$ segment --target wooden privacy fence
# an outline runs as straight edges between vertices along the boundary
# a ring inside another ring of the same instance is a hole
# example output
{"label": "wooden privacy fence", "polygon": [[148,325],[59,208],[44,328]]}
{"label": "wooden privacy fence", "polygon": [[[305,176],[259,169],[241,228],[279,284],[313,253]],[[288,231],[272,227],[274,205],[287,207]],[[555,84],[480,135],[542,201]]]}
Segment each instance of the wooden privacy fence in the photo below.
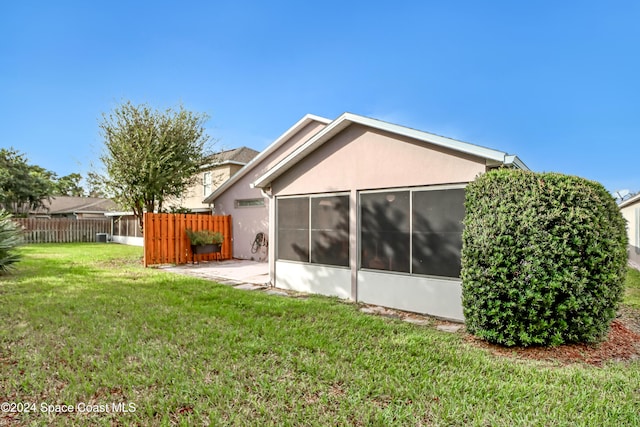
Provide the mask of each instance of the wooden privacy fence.
{"label": "wooden privacy fence", "polygon": [[84,242],[95,242],[97,233],[111,233],[111,222],[108,218],[102,219],[46,218],[16,218],[12,219],[23,229],[23,243],[61,243]]}
{"label": "wooden privacy fence", "polygon": [[186,214],[166,214],[144,213],[144,265],[171,264],[184,264],[193,260],[189,241],[185,230],[188,228],[195,231],[208,229],[221,232],[225,238],[220,253],[197,255],[197,261],[206,261],[232,258],[232,238],[231,215],[221,216]]}

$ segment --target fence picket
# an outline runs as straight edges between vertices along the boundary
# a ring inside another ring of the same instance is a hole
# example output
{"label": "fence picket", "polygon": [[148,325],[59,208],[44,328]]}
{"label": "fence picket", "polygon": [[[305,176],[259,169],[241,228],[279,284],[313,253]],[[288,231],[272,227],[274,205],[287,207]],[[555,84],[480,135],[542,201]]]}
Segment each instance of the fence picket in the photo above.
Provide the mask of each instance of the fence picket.
{"label": "fence picket", "polygon": [[224,236],[221,254],[203,254],[198,256],[199,261],[209,261],[217,259],[232,259],[232,241],[231,216],[220,216],[185,214],[166,214],[144,213],[144,260],[145,266],[159,264],[184,264],[192,260],[190,245],[185,230],[189,228],[195,231],[208,229],[221,232]]}
{"label": "fence picket", "polygon": [[17,223],[22,229],[22,239],[24,244],[41,243],[61,243],[84,242],[95,242],[97,233],[111,234],[111,219],[100,219],[48,218],[14,218],[13,221]]}

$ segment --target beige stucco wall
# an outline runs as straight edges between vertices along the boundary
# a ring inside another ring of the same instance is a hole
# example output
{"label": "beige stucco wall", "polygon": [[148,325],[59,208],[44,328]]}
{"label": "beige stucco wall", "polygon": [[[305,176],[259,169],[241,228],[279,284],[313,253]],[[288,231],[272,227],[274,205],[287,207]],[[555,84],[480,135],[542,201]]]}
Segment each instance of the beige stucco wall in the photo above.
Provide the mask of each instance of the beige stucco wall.
{"label": "beige stucco wall", "polygon": [[427,146],[423,143],[406,138],[399,138],[381,131],[373,131],[359,125],[351,125],[297,164],[272,184],[274,195],[289,195],[319,192],[326,192],[426,185],[470,182],[479,174],[486,171],[485,160],[434,146]]}
{"label": "beige stucco wall", "polygon": [[[263,196],[260,189],[249,187],[255,180],[289,154],[298,146],[325,127],[323,123],[313,121],[304,127],[271,153],[252,166],[251,170],[217,198],[214,202],[214,213],[222,215],[232,215],[233,233],[233,253],[235,258],[264,261],[268,259],[267,248],[262,248],[256,253],[252,253],[251,248],[257,233],[262,232],[269,235],[269,199]],[[261,207],[235,207],[235,200],[242,199],[255,199],[264,198],[265,206]]]}
{"label": "beige stucco wall", "polygon": [[191,209],[208,208],[208,205],[202,203],[203,199],[211,193],[204,194],[204,190],[203,181],[205,172],[212,172],[212,185],[211,191],[220,186],[223,182],[227,180],[241,168],[241,165],[231,164],[226,164],[213,168],[200,171],[197,177],[197,182],[187,190],[182,198],[178,201],[172,203],[182,207]]}
{"label": "beige stucco wall", "polygon": [[640,221],[640,198],[636,202],[622,208],[620,209],[623,216],[627,221],[627,225],[629,244],[629,259],[635,267],[640,268],[640,231],[638,228],[638,224]]}
{"label": "beige stucco wall", "polygon": [[[348,192],[350,196],[350,264],[348,269],[323,266],[321,275],[315,274],[318,266],[311,264],[276,261],[274,256],[270,256],[270,271],[277,287],[292,288],[291,271],[295,272],[296,287],[323,294],[339,295],[335,292],[326,293],[326,289],[341,289],[340,297],[345,297],[344,289],[349,290],[347,297],[357,301],[434,315],[452,320],[463,321],[460,279],[451,279],[405,275],[392,272],[358,270],[358,192],[365,190],[419,186],[458,184],[468,183],[487,170],[485,159],[480,158],[358,125],[351,125],[291,168],[271,184],[274,197],[290,195],[336,192]],[[334,280],[339,276],[343,283],[326,283],[327,276]],[[270,237],[273,241],[275,234],[275,227],[272,220]],[[273,206],[270,210],[271,219],[276,217]]]}

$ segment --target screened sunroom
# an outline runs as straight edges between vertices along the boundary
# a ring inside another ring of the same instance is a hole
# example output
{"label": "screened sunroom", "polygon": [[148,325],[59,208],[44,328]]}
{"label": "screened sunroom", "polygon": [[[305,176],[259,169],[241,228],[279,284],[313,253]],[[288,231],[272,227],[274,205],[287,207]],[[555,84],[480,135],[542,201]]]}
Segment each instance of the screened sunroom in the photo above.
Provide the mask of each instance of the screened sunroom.
{"label": "screened sunroom", "polygon": [[465,185],[492,167],[526,167],[516,156],[352,114],[345,113],[254,182],[274,202],[270,204],[270,271],[272,283],[277,287],[332,296],[456,320],[463,321],[460,277]]}

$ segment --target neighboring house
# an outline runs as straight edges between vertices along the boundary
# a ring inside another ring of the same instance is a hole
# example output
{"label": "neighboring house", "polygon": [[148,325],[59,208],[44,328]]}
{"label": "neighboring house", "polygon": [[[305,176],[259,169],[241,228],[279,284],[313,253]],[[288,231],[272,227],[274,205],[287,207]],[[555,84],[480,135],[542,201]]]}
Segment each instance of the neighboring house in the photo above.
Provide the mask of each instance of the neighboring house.
{"label": "neighboring house", "polygon": [[627,221],[627,228],[629,244],[629,260],[632,266],[640,270],[640,194],[637,194],[629,199],[620,203],[619,207],[623,216]]}
{"label": "neighboring house", "polygon": [[251,183],[283,159],[301,144],[323,129],[331,120],[312,115],[306,115],[279,137],[275,141],[228,180],[224,182],[203,201],[210,204],[215,215],[232,215],[233,235],[233,253],[235,258],[248,259],[263,261],[267,260],[267,239],[260,241],[258,234],[268,237],[269,227],[269,205],[270,199],[262,193],[260,189],[251,187]]}
{"label": "neighboring house", "polygon": [[106,217],[111,220],[111,242],[135,246],[144,246],[144,242],[142,230],[140,229],[138,219],[130,212],[110,212],[105,214]]}
{"label": "neighboring house", "polygon": [[30,216],[34,217],[55,218],[97,219],[104,219],[104,214],[108,212],[116,210],[118,207],[116,203],[110,199],[89,197],[61,196],[53,196],[48,200],[43,201],[44,207],[31,212]]}
{"label": "neighboring house", "polygon": [[[236,175],[245,174],[223,191],[219,190],[205,200],[214,202],[216,211],[234,212],[234,233],[242,232],[236,224],[240,208],[233,208],[232,201],[257,197],[255,192],[262,190],[269,213],[269,259],[272,284],[280,288],[328,295],[461,321],[463,317],[461,297],[460,263],[462,224],[464,213],[464,187],[480,174],[497,167],[528,168],[514,155],[346,112],[333,121],[315,117],[301,121],[280,138],[287,148],[253,168],[248,165]],[[249,186],[249,179],[260,171],[259,175]]]}
{"label": "neighboring house", "polygon": [[[211,158],[211,163],[202,167],[196,178],[196,183],[185,191],[184,196],[178,200],[169,200],[163,208],[184,208],[198,214],[211,214],[211,207],[202,201],[205,197],[235,174],[260,153],[247,147],[241,147],[235,149],[227,150],[214,154]],[[143,233],[139,226],[138,219],[130,212],[112,212],[106,215],[112,220],[112,242],[138,246],[144,246]]]}
{"label": "neighboring house", "polygon": [[194,212],[210,212],[210,207],[202,201],[215,189],[230,178],[244,166],[260,153],[247,147],[241,147],[220,152],[212,156],[210,163],[202,167],[198,175],[196,183],[187,190],[182,198],[175,203],[181,207],[186,208]]}

